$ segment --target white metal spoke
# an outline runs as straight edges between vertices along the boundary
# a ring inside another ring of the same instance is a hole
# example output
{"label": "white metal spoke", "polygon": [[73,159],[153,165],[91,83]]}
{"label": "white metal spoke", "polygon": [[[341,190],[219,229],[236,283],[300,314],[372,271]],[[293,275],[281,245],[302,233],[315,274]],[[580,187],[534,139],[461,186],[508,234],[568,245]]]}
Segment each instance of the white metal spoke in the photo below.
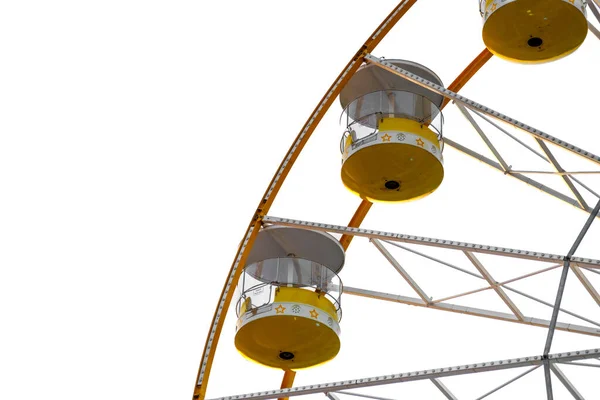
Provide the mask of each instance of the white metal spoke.
{"label": "white metal spoke", "polygon": [[[509,287],[505,285],[504,288],[520,295],[528,298],[539,303],[547,306],[554,309],[554,305],[550,303],[528,294],[516,289]],[[594,321],[579,315],[563,308],[559,307],[559,311],[565,313],[592,324],[600,327],[600,323]]]}
{"label": "white metal spoke", "polygon": [[371,241],[374,245],[399,273],[419,296],[423,301],[429,304],[431,303],[431,298],[428,296],[426,294],[414,280],[391,254],[385,248],[378,239],[372,239]]}
{"label": "white metal spoke", "polygon": [[556,376],[567,389],[576,400],[585,400],[583,396],[582,396],[559,368],[556,364],[550,364],[549,367]]}
{"label": "white metal spoke", "polygon": [[538,365],[533,367],[513,378],[499,386],[479,397],[475,400],[481,400],[490,395],[505,387],[521,378],[539,368],[542,365]]}
{"label": "white metal spoke", "polygon": [[326,397],[327,397],[331,400],[340,400],[340,398],[334,394],[332,393],[327,392],[325,393]]}
{"label": "white metal spoke", "polygon": [[518,308],[514,303],[492,277],[487,270],[475,255],[467,251],[463,252],[475,267],[482,275],[488,283],[503,301],[520,321],[524,321],[524,316]]}
{"label": "white metal spoke", "polygon": [[582,270],[576,265],[571,265],[571,270],[573,271],[584,287],[600,307],[600,296],[592,284],[584,274]]}
{"label": "white metal spoke", "polygon": [[552,143],[558,146],[568,150],[582,157],[590,160],[596,163],[600,164],[600,157],[562,140],[548,134],[478,103],[432,82],[426,80],[412,73],[374,56],[368,53],[365,57],[365,61],[388,71],[406,79],[435,93],[439,94],[451,100],[457,101],[472,109],[475,109],[487,115],[505,122],[527,132],[535,137]]}
{"label": "white metal spoke", "polygon": [[588,20],[588,27],[589,31],[591,31],[599,40],[600,38],[600,30],[599,30],[593,25]]}
{"label": "white metal spoke", "polygon": [[[410,235],[336,225],[269,216],[263,217],[263,223],[285,226],[297,226],[319,231],[344,234],[390,241],[400,242],[449,249],[517,258],[545,262],[564,262],[565,256],[551,254],[547,253],[501,247],[490,245],[485,245],[449,240]],[[571,257],[571,262],[576,263],[582,266],[599,269],[600,267],[600,260],[576,257]]]}
{"label": "white metal spoke", "polygon": [[561,177],[575,196],[583,209],[587,209],[588,205],[583,198],[568,176],[562,175],[566,172],[560,165],[548,147],[545,142],[537,138],[535,139],[539,145],[548,158],[548,159],[558,173],[561,173]]}
{"label": "white metal spoke", "polygon": [[[511,173],[506,176],[517,179],[546,193],[571,205],[581,210],[581,205],[574,199],[531,178],[519,173]],[[444,142],[455,149],[474,158],[483,163],[504,173],[504,172],[500,164],[458,143],[447,137],[444,137]]]}
{"label": "white metal spoke", "polygon": [[469,291],[455,295],[450,296],[432,301],[432,303],[437,303],[465,296],[494,288],[494,286],[503,286],[509,283],[515,282],[536,275],[556,269],[562,267],[562,264],[558,264],[553,266],[536,271],[514,278],[492,285],[485,287]]}
{"label": "white metal spoke", "polygon": [[432,378],[431,380],[434,385],[441,391],[448,400],[458,400],[456,396],[454,396],[450,390],[438,379],[436,378]]}
{"label": "white metal spoke", "polygon": [[506,172],[510,170],[510,168],[504,160],[498,151],[494,146],[486,135],[470,114],[468,110],[460,103],[454,103],[460,111],[478,133],[487,146],[494,155],[502,167],[502,169]]}
{"label": "white metal spoke", "polygon": [[392,400],[394,399],[385,398],[377,396],[368,395],[364,394],[350,392],[344,391],[337,391],[336,394],[340,394],[353,396],[358,397],[371,399],[378,400]]}
{"label": "white metal spoke", "polygon": [[544,160],[544,161],[549,162],[547,158],[532,147],[528,145],[510,133],[485,115],[481,113],[476,110],[471,110],[471,111],[503,133],[536,155]]}
{"label": "white metal spoke", "polygon": [[[540,327],[548,328],[551,321],[539,318],[525,316],[523,321],[518,320],[512,313],[507,313],[473,307],[465,306],[449,303],[428,304],[419,298],[405,296],[392,294],[370,290],[344,286],[343,290],[343,294],[347,294],[374,299],[398,303],[431,309],[459,313],[474,316]],[[600,328],[596,328],[567,323],[556,322],[556,329],[576,333],[600,337]]]}
{"label": "white metal spoke", "polygon": [[[385,240],[382,241],[386,243],[399,248],[403,249],[412,253],[431,260],[459,271],[477,278],[483,278],[477,274],[444,261],[431,256],[409,248],[396,243]],[[600,274],[600,272],[597,273]]]}
{"label": "white metal spoke", "polygon": [[544,355],[548,354],[550,350],[554,334],[554,330],[556,325],[561,302],[572,257],[589,229],[589,228],[600,210],[600,199],[594,209],[590,214],[582,229],[578,235],[565,259],[563,272],[562,272],[557,293],[546,342],[544,349]]}
{"label": "white metal spoke", "polygon": [[546,356],[532,356],[464,365],[401,373],[357,379],[317,384],[291,388],[269,390],[253,393],[221,397],[220,400],[250,400],[269,399],[281,397],[288,397],[318,393],[329,393],[341,390],[353,389],[429,379],[478,373],[498,370],[502,370],[541,365],[545,362],[552,363],[580,360],[597,357],[600,353],[600,349],[585,350],[554,354]]}
{"label": "white metal spoke", "polygon": [[558,175],[563,176],[568,176],[581,174],[586,175],[596,174],[600,174],[600,171],[572,171],[566,172],[548,171],[520,170],[516,170],[512,169],[510,173],[532,174]]}
{"label": "white metal spoke", "polygon": [[585,363],[577,362],[570,362],[566,363],[563,364],[567,365],[572,365],[589,367],[593,367],[600,368],[600,364]]}

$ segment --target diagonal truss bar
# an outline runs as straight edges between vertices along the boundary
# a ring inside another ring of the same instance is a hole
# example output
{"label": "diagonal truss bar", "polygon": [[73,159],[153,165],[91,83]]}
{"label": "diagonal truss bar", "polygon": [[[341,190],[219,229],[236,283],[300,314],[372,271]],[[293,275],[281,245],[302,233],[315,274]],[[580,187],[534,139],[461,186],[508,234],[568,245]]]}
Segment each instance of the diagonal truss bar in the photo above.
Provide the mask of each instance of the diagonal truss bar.
{"label": "diagonal truss bar", "polygon": [[382,244],[379,240],[375,239],[371,239],[371,241],[374,245],[398,272],[406,281],[425,303],[429,304],[431,303],[431,299],[421,288],[399,263],[389,252]]}
{"label": "diagonal truss bar", "polygon": [[519,320],[522,321],[524,320],[524,316],[518,308],[514,303],[508,296],[501,287],[496,284],[499,283],[495,281],[487,270],[475,255],[468,251],[464,251],[464,253],[474,266],[478,270],[488,283]]}
{"label": "diagonal truss bar", "polygon": [[588,28],[599,40],[600,38],[600,30],[598,30],[594,25],[593,26],[589,20],[588,23]]}
{"label": "diagonal truss bar", "polygon": [[481,400],[490,395],[505,387],[521,378],[539,368],[540,364],[531,368],[515,377],[511,379],[499,386],[479,397],[475,400]]}
{"label": "diagonal truss bar", "polygon": [[477,293],[483,291],[492,289],[496,286],[503,286],[508,284],[514,282],[552,270],[562,267],[562,264],[558,264],[550,267],[539,270],[523,275],[501,282],[481,288],[473,290],[450,296],[432,301],[432,303],[437,303]]}
{"label": "diagonal truss bar", "polygon": [[549,162],[547,158],[536,150],[515,136],[510,133],[502,127],[492,120],[485,115],[475,110],[470,110],[484,120],[509,137],[533,153],[544,160],[544,161]]}
{"label": "diagonal truss bar", "polygon": [[318,393],[329,393],[347,389],[353,389],[399,383],[470,374],[492,371],[518,368],[541,365],[546,361],[552,364],[554,363],[581,360],[600,356],[600,349],[585,350],[553,354],[546,357],[538,355],[504,360],[500,360],[426,370],[401,373],[341,381],[317,384],[292,388],[261,391],[253,393],[221,397],[220,400],[258,400],[297,396]]}
{"label": "diagonal truss bar", "polygon": [[559,313],[567,277],[572,257],[589,229],[589,228],[600,210],[600,199],[594,209],[590,214],[578,236],[574,242],[569,252],[565,258],[564,267],[559,284],[556,298],[547,337],[546,343],[544,349],[544,355],[548,354],[550,350],[554,334],[554,330],[557,322],[558,314]]}
{"label": "diagonal truss bar", "polygon": [[[543,192],[567,203],[579,209],[582,209],[577,200],[572,198],[533,179],[519,173],[512,172],[506,175],[508,176],[517,179],[525,183],[538,189]],[[463,153],[468,155],[504,173],[504,171],[500,164],[454,141],[447,137],[444,137],[444,143]],[[590,211],[590,209],[586,209],[585,211]]]}
{"label": "diagonal truss bar", "polygon": [[469,108],[477,110],[487,115],[505,122],[527,132],[535,137],[552,143],[600,165],[600,157],[594,154],[548,134],[478,103],[432,82],[425,80],[417,75],[398,67],[371,54],[366,54],[364,60],[368,62],[417,84],[433,92],[455,101],[463,104]]}
{"label": "diagonal truss bar", "polygon": [[536,137],[536,140],[542,150],[546,155],[556,171],[561,174],[561,177],[567,185],[576,198],[582,209],[587,209],[589,208],[587,204],[577,189],[571,181],[570,177],[564,175],[566,172],[561,166],[546,144],[546,143]]}
{"label": "diagonal truss bar", "polygon": [[549,364],[549,367],[555,375],[561,382],[576,400],[585,400],[584,398],[577,390],[558,366],[554,364]]}
{"label": "diagonal truss bar", "polygon": [[[392,294],[370,290],[344,286],[343,290],[343,294],[347,294],[379,300],[399,303],[414,306],[481,317],[533,326],[548,328],[551,325],[549,320],[525,316],[523,321],[518,320],[512,313],[507,313],[448,303],[443,303],[429,304],[418,298]],[[556,329],[581,334],[600,337],[600,328],[588,327],[575,324],[556,322]]]}
{"label": "diagonal truss bar", "polygon": [[571,269],[587,291],[598,305],[600,306],[600,294],[596,290],[592,284],[584,274],[582,270],[576,265],[571,265]]}
{"label": "diagonal truss bar", "polygon": [[434,385],[441,391],[448,400],[458,400],[456,396],[454,396],[452,392],[438,379],[436,378],[432,378],[431,380]]}
{"label": "diagonal truss bar", "polygon": [[395,400],[393,399],[392,399],[376,396],[369,395],[344,391],[337,391],[336,394],[340,394],[358,397],[371,399],[376,400]]}
{"label": "diagonal truss bar", "polygon": [[[496,255],[538,261],[555,263],[565,261],[565,256],[558,255],[547,253],[515,249],[490,245],[485,245],[449,240],[410,235],[373,230],[361,228],[357,228],[314,222],[269,216],[265,216],[262,223],[284,226],[290,226],[301,227],[312,230],[351,235],[396,242],[410,243],[420,245],[478,253]],[[600,260],[577,257],[571,257],[571,262],[581,265],[579,266],[600,269]]]}
{"label": "diagonal truss bar", "polygon": [[494,155],[500,164],[504,172],[510,171],[510,168],[504,160],[498,151],[488,138],[480,127],[476,122],[469,112],[463,105],[459,103],[454,103],[460,111],[478,133],[487,146]]}

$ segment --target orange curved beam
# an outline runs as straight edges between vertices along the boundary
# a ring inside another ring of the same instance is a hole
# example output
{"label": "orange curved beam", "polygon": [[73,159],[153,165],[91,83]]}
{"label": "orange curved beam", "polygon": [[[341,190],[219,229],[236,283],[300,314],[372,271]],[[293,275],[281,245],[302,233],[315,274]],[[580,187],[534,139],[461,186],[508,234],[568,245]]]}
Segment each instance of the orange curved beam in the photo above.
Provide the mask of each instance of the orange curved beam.
{"label": "orange curved beam", "polygon": [[254,215],[247,229],[243,240],[238,249],[221,294],[220,300],[213,317],[201,359],[193,395],[193,400],[203,400],[205,397],[207,385],[216,349],[224,321],[224,316],[230,305],[233,294],[231,288],[237,281],[241,273],[239,266],[244,264],[260,228],[262,218],[268,211],[282,184],[302,149],[318,124],[346,83],[361,65],[365,55],[373,51],[390,30],[414,4],[417,0],[402,0],[392,11],[360,48],[328,90],[311,115],[296,138],[279,167],[260,202]]}
{"label": "orange curved beam", "polygon": [[[448,88],[450,90],[457,93],[489,60],[494,55],[486,48],[472,61],[452,83]],[[358,228],[361,224],[371,208],[372,203],[363,199],[349,223],[348,226]],[[354,236],[344,234],[340,239],[340,241],[345,251],[348,248]],[[449,101],[449,99],[445,98],[442,104],[441,109],[445,107]]]}

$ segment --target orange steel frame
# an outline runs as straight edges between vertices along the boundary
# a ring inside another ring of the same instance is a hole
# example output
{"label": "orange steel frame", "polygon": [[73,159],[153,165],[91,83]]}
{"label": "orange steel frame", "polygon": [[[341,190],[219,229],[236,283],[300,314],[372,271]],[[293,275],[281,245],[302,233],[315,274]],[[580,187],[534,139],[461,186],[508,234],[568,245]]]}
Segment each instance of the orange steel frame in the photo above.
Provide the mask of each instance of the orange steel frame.
{"label": "orange steel frame", "polygon": [[[267,189],[245,233],[245,248],[243,241],[238,249],[230,271],[230,276],[236,265],[244,265],[246,259],[262,224],[262,219],[270,208],[281,186],[299,154],[320,121],[347,82],[361,65],[366,54],[371,53],[386,35],[414,4],[418,0],[405,0],[400,2],[354,55],[343,71],[334,82],[326,93],[305,124],[294,142],[297,146],[292,145],[288,151],[270,184],[271,192]],[[217,306],[211,324],[215,329],[212,346],[208,347],[208,337],[205,345],[197,377],[193,396],[193,400],[204,400],[206,393],[207,385],[217,345],[226,315],[218,318],[219,309],[227,310],[230,305],[234,291],[230,289],[225,295],[228,284],[226,281],[221,294],[224,303]],[[448,88],[453,91],[459,91],[491,57],[491,53],[485,48]],[[348,225],[352,227],[359,227],[373,204],[363,199]],[[292,371],[285,371],[281,388],[287,388],[292,387],[296,373]],[[352,236],[345,235],[339,240],[346,250],[352,241]],[[202,366],[202,362],[207,356],[206,363],[202,382],[199,382]],[[239,278],[242,268],[237,268],[233,276],[234,283]],[[287,164],[284,162],[289,157]]]}

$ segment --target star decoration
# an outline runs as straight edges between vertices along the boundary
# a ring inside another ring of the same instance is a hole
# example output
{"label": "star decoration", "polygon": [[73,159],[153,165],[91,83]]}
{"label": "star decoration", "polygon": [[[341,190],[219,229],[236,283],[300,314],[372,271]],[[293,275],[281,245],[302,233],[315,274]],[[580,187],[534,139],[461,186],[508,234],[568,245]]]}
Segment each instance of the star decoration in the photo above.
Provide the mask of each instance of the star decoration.
{"label": "star decoration", "polygon": [[310,313],[311,317],[316,319],[317,318],[319,314],[318,313],[315,309],[311,310]]}
{"label": "star decoration", "polygon": [[570,0],[568,1],[572,4],[574,4],[574,1],[576,0]]}
{"label": "star decoration", "polygon": [[386,133],[387,134],[384,134],[381,138],[383,142],[389,142],[391,138],[391,136]]}
{"label": "star decoration", "polygon": [[416,141],[417,145],[421,146],[419,147],[424,147],[424,143],[422,139],[420,138],[419,137]]}
{"label": "star decoration", "polygon": [[497,5],[495,2],[492,6],[491,10],[492,12],[496,10],[497,6]]}
{"label": "star decoration", "polygon": [[276,314],[281,314],[279,313],[283,314],[286,309],[283,305],[280,304],[279,306],[275,308],[276,312]]}

